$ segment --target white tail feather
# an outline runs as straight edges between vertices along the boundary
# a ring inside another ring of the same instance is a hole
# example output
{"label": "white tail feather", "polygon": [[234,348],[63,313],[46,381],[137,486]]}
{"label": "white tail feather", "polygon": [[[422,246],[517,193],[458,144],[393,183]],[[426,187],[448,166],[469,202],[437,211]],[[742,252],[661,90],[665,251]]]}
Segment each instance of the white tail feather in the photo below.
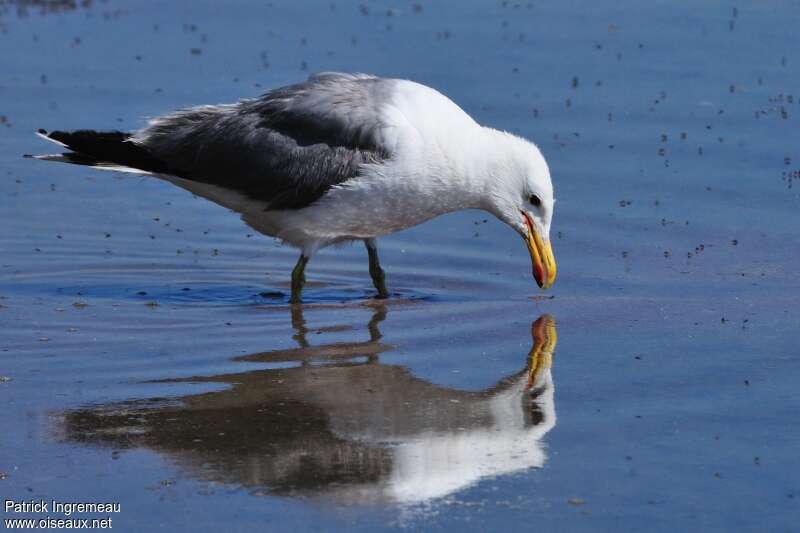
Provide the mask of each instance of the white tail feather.
{"label": "white tail feather", "polygon": [[40,130],[35,132],[36,135],[48,141],[56,144],[63,147],[68,148],[68,146],[61,142],[54,139],[50,137],[48,133],[41,133],[45,130]]}

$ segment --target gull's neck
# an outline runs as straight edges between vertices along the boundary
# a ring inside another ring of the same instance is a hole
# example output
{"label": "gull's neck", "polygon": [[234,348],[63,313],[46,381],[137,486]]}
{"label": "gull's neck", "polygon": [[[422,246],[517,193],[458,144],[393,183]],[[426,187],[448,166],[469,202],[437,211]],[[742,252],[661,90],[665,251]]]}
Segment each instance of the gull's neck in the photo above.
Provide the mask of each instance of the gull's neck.
{"label": "gull's neck", "polygon": [[462,199],[460,207],[481,209],[492,211],[492,204],[489,200],[497,193],[498,189],[513,174],[513,163],[519,139],[507,133],[486,127],[478,127],[460,140],[458,146],[453,148],[454,153],[447,158],[454,170],[450,182],[453,192]]}

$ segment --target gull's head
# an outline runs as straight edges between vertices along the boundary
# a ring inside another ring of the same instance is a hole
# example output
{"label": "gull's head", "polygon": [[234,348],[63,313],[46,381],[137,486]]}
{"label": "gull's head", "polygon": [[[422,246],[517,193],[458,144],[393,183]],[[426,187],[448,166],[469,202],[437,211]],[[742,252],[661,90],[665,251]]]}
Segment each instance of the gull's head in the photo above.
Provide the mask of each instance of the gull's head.
{"label": "gull's head", "polygon": [[539,149],[532,143],[510,134],[488,129],[491,140],[489,168],[490,189],[488,210],[515,230],[525,241],[531,256],[533,275],[540,288],[547,289],[554,283],[557,269],[549,237],[555,202],[549,168]]}

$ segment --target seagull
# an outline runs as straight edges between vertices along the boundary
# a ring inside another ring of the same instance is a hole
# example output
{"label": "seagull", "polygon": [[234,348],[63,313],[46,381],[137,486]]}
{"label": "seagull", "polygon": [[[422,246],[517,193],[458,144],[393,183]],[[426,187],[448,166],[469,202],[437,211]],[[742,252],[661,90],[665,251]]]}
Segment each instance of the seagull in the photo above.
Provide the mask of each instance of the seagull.
{"label": "seagull", "polygon": [[484,209],[511,227],[525,240],[531,258],[533,276],[541,289],[548,289],[556,278],[556,265],[549,237],[555,199],[548,165],[535,144],[512,134],[480,125],[443,93],[414,81],[361,74],[328,72],[312,75],[304,82],[273,89],[260,96],[230,104],[193,106],[151,119],[145,128],[133,132],[84,130],[68,131],[38,130],[38,135],[70,150],[61,154],[30,156],[38,159],[70,163],[108,170],[153,175],[240,214],[247,225],[301,250],[291,278],[291,303],[300,303],[307,263],[316,251],[330,245],[361,239],[367,247],[370,274],[379,299],[389,297],[375,239],[422,223],[434,217],[463,209]]}
{"label": "seagull", "polygon": [[150,450],[175,463],[187,476],[246,488],[251,491],[348,504],[415,504],[456,493],[485,479],[545,466],[548,457],[544,437],[557,425],[552,368],[557,339],[555,319],[544,314],[531,325],[533,343],[524,368],[481,390],[466,390],[435,383],[394,362],[381,361],[380,356],[394,347],[382,341],[380,324],[386,317],[388,307],[377,301],[370,305],[373,315],[368,324],[369,340],[323,343],[324,336],[310,335],[303,316],[303,306],[291,306],[292,320],[298,346],[233,357],[235,363],[258,363],[269,367],[214,376],[184,378],[177,381],[223,385],[217,392],[190,393],[173,402],[132,400],[64,411],[58,418],[60,432],[69,442],[102,447]]}

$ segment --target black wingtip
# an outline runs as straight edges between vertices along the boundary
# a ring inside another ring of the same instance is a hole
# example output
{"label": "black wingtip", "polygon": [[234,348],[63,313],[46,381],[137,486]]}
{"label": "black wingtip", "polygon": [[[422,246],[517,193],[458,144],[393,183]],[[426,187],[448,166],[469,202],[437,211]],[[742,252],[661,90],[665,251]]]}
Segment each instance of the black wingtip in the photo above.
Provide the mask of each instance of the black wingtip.
{"label": "black wingtip", "polygon": [[23,154],[22,158],[34,158],[34,155],[30,154]]}
{"label": "black wingtip", "polygon": [[36,131],[40,134],[44,135],[48,135],[48,134],[47,130],[40,128]]}

